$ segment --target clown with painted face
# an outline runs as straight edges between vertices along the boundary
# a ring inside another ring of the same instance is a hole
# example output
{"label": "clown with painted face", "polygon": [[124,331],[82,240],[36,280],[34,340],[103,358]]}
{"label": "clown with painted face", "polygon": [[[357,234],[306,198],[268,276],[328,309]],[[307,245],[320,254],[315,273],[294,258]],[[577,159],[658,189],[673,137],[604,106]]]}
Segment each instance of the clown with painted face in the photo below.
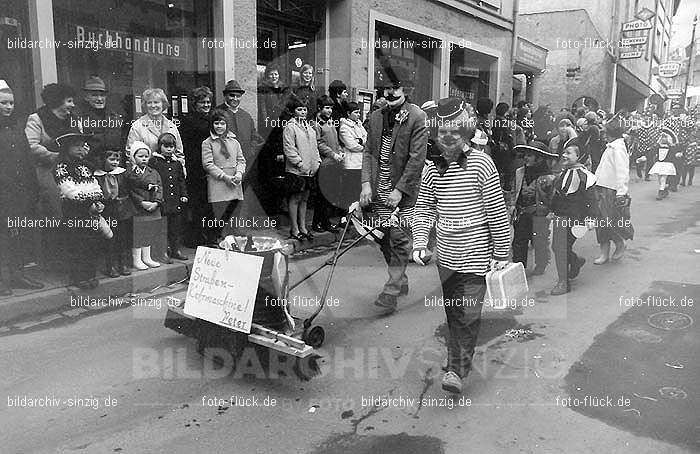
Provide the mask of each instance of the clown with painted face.
{"label": "clown with painted face", "polygon": [[436,122],[437,131],[435,144],[441,155],[428,165],[423,175],[413,218],[414,247],[411,258],[420,265],[427,264],[427,246],[430,229],[435,224],[437,233],[438,273],[442,286],[444,301],[472,301],[468,304],[444,304],[449,330],[447,370],[442,380],[442,389],[458,394],[462,389],[462,381],[469,373],[481,319],[481,308],[486,288],[485,275],[490,270],[502,269],[507,265],[510,246],[509,220],[497,170],[491,158],[484,152],[470,147],[470,141],[475,134],[476,119],[469,115],[462,100],[458,98],[447,98],[439,101]]}

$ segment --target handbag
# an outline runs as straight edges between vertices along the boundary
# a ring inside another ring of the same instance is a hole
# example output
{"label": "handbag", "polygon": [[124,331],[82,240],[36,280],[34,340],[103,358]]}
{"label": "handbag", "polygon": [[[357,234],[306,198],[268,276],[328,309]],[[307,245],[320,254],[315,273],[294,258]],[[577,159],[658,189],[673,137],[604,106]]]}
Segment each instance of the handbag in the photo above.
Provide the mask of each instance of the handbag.
{"label": "handbag", "polygon": [[524,267],[522,263],[509,263],[504,269],[493,271],[488,271],[485,277],[487,287],[484,300],[484,304],[496,309],[503,309],[509,306],[517,305],[527,294],[529,289]]}

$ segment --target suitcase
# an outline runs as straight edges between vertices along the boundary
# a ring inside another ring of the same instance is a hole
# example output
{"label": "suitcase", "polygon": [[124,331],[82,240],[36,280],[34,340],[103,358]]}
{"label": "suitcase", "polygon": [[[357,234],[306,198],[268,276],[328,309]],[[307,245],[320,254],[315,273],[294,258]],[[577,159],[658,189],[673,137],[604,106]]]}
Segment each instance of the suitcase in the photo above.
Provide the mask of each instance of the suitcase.
{"label": "suitcase", "polygon": [[501,270],[487,272],[486,277],[487,290],[484,300],[484,304],[494,309],[503,309],[509,306],[514,307],[519,304],[526,296],[529,290],[524,267],[522,263],[511,263]]}

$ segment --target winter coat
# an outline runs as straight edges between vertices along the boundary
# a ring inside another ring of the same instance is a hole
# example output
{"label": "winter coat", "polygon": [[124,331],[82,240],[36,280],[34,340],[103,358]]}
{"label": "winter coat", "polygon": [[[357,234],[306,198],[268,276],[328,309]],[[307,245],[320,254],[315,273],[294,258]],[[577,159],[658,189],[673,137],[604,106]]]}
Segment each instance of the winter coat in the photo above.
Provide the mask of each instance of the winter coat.
{"label": "winter coat", "polygon": [[0,189],[0,217],[4,222],[0,228],[7,229],[7,220],[14,217],[34,217],[39,213],[35,213],[38,191],[38,185],[36,172],[30,161],[30,153],[29,144],[22,127],[14,116],[0,118]]}
{"label": "winter coat", "polygon": [[39,214],[43,216],[61,218],[61,208],[60,193],[55,183],[53,172],[59,159],[58,146],[55,141],[56,137],[71,132],[78,132],[77,128],[71,126],[71,116],[64,120],[57,118],[48,107],[43,106],[29,116],[26,123],[25,132],[30,148],[31,159],[36,169],[39,192]]}
{"label": "winter coat", "polygon": [[[207,175],[208,189],[208,202],[216,202],[236,200],[243,200],[244,196],[241,184],[231,186],[223,180],[225,175],[234,175],[238,174],[242,179],[246,171],[246,161],[241,146],[233,132],[228,132],[226,137],[211,135],[202,142],[202,160],[204,169]],[[224,150],[229,152],[227,157]]]}
{"label": "winter coat", "polygon": [[124,124],[124,117],[115,111],[108,109],[95,109],[86,102],[82,102],[77,105],[72,114],[79,124],[83,133],[93,135],[89,140],[91,148],[91,152],[107,149],[112,150],[123,150],[125,141],[122,132]]}
{"label": "winter coat", "polygon": [[[161,217],[161,208],[163,204],[163,189],[162,182],[158,173],[156,170],[147,166],[144,168],[132,167],[126,174],[126,181],[129,189],[129,193],[135,209],[135,217],[158,219]],[[150,212],[145,210],[140,203],[144,201],[155,202],[160,205],[155,210]]]}
{"label": "winter coat", "polygon": [[361,170],[363,154],[367,141],[368,134],[360,121],[354,122],[347,118],[340,119],[340,128],[339,132],[340,140],[344,154],[344,168],[350,170]]}
{"label": "winter coat", "polygon": [[290,92],[290,88],[281,84],[275,88],[269,81],[265,81],[258,87],[258,94],[259,118],[258,123],[259,129],[264,138],[266,138],[275,125],[285,107],[285,101]]}
{"label": "winter coat", "polygon": [[186,188],[184,171],[181,163],[172,157],[168,158],[156,152],[150,160],[148,165],[157,171],[161,179],[163,186],[163,207],[162,205],[163,214],[172,214],[181,213],[185,206],[185,203],[181,201],[181,198],[188,197],[187,188]]}
{"label": "winter coat", "polygon": [[216,107],[225,112],[228,128],[234,135],[241,148],[247,167],[245,173],[250,172],[256,164],[259,151],[262,141],[257,132],[251,115],[246,111],[239,107],[235,113],[229,108],[227,104],[223,103]]}
{"label": "winter coat", "polygon": [[284,153],[286,158],[285,171],[294,174],[302,176],[313,176],[318,170],[321,160],[318,148],[316,133],[313,127],[307,121],[303,121],[293,118],[287,122],[284,128],[283,135],[283,141]]}
{"label": "winter coat", "polygon": [[105,208],[102,215],[105,219],[109,218],[119,220],[124,220],[132,218],[136,211],[130,196],[126,173],[126,168],[118,167],[108,173],[101,169],[95,170],[94,175],[98,182],[102,190]]}

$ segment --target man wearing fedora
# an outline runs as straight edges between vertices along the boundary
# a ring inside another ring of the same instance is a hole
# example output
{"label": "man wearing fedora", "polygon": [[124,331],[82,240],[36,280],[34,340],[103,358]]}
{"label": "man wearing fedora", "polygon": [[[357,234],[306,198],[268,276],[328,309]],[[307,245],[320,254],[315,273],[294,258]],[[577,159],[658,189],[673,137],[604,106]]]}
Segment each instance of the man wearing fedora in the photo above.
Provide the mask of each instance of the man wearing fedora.
{"label": "man wearing fedora", "polygon": [[99,150],[103,149],[120,150],[125,142],[123,132],[124,120],[121,114],[107,107],[107,90],[105,82],[99,76],[91,76],[83,83],[83,99],[76,107],[74,112],[76,121],[80,123],[80,128],[84,133],[92,135],[89,141],[92,150]]}
{"label": "man wearing fedora", "polygon": [[257,132],[252,116],[245,110],[240,107],[241,100],[245,92],[236,80],[229,80],[222,91],[226,101],[216,107],[222,110],[226,113],[227,122],[229,130],[235,134],[236,138],[240,144],[247,166],[243,182],[244,188],[249,184],[257,195],[259,193],[258,168],[257,158],[260,147],[263,142]]}
{"label": "man wearing fedora", "polygon": [[387,265],[389,277],[375,303],[386,315],[396,310],[398,296],[408,294],[408,279],[405,272],[411,251],[410,228],[409,224],[420,186],[421,175],[425,162],[428,138],[425,113],[416,105],[407,100],[408,91],[413,88],[411,73],[403,67],[394,67],[386,70],[375,84],[383,93],[388,105],[373,112],[369,122],[367,146],[363,154],[361,202],[364,207],[374,201],[375,210],[385,221],[398,206],[400,215],[399,224],[384,228],[384,235],[380,245]]}

